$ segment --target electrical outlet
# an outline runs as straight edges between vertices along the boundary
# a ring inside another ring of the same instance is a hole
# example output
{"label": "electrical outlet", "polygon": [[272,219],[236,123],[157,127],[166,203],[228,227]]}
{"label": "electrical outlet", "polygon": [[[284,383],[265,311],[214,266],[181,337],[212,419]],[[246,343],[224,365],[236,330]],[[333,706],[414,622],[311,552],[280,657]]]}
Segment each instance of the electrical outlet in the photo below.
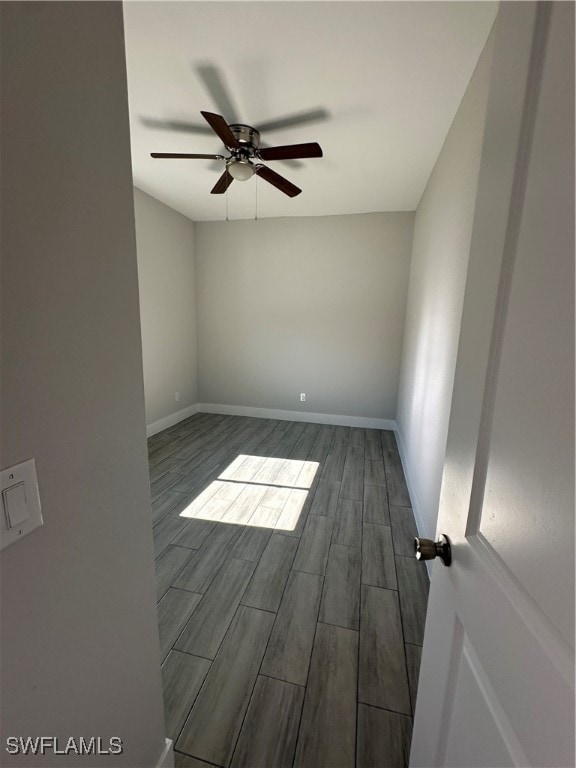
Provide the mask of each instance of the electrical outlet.
{"label": "electrical outlet", "polygon": [[306,400],[306,395],[305,393],[301,393],[300,396],[300,400],[301,402],[305,402]]}
{"label": "electrical outlet", "polygon": [[180,394],[179,392],[175,392],[175,400],[177,403],[180,399]]}

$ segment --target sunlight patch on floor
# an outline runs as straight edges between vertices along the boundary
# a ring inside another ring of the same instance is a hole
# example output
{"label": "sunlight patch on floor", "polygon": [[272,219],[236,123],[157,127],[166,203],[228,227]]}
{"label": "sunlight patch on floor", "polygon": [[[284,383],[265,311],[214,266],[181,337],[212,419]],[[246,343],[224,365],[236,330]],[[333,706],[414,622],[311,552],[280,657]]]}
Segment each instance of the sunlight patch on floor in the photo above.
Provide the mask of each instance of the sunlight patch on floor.
{"label": "sunlight patch on floor", "polygon": [[236,525],[260,527],[281,531],[293,531],[296,527],[309,491],[319,467],[318,462],[247,455],[241,454],[234,459],[219,476],[217,480],[210,482],[180,514],[180,516]]}

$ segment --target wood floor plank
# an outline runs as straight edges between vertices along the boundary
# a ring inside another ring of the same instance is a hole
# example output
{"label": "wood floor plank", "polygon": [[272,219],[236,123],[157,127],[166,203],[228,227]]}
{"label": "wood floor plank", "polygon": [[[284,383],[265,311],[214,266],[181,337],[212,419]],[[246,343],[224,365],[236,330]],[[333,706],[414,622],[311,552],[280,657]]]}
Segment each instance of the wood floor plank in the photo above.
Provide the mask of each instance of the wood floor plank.
{"label": "wood floor plank", "polygon": [[176,642],[174,648],[210,659],[214,658],[226,633],[255,568],[255,564],[248,561],[229,559],[217,575]]}
{"label": "wood floor plank", "polygon": [[254,562],[258,562],[269,540],[272,533],[271,529],[262,528],[247,526],[239,537],[230,553],[231,558],[248,560]]}
{"label": "wood floor plank", "polygon": [[149,473],[151,482],[153,482],[160,478],[166,471],[171,470],[183,475],[186,471],[182,469],[183,462],[179,459],[171,455],[168,455],[159,460],[152,460],[149,462],[150,466]]}
{"label": "wood floor plank", "polygon": [[301,435],[290,454],[290,458],[293,460],[298,460],[305,461],[309,454],[315,439],[316,433],[312,434],[306,432]]}
{"label": "wood floor plank", "polygon": [[223,524],[218,524],[197,552],[196,556],[182,571],[175,581],[174,586],[180,589],[186,589],[193,592],[203,593],[207,590],[229,554],[243,530],[241,527]]}
{"label": "wood floor plank", "polygon": [[161,654],[161,658],[164,659],[202,598],[203,595],[170,588],[158,604],[158,622]]}
{"label": "wood floor plank", "polygon": [[296,488],[291,490],[290,494],[287,501],[280,514],[275,526],[275,531],[283,534],[300,538],[304,529],[308,514],[306,511],[306,504],[308,497],[308,491],[303,489]]}
{"label": "wood floor plank", "polygon": [[169,514],[175,516],[185,517],[189,519],[193,516],[190,508],[197,496],[204,488],[198,489],[193,493],[182,493],[170,491],[166,493],[172,493],[181,497],[176,502],[175,506],[170,510]]}
{"label": "wood floor plank", "polygon": [[358,632],[331,625],[319,623],[317,629],[294,764],[295,768],[355,768],[357,668],[358,654]]}
{"label": "wood floor plank", "polygon": [[167,548],[155,561],[157,600],[160,600],[184,568],[192,559],[196,553],[191,550],[173,545],[169,545]]}
{"label": "wood floor plank", "polygon": [[282,420],[278,420],[273,430],[267,435],[265,439],[261,441],[261,445],[259,447],[259,453],[268,457],[268,448],[274,448],[282,439],[288,426],[288,422]]}
{"label": "wood floor plank", "polygon": [[233,757],[231,768],[255,768],[255,766],[281,768],[291,768],[293,760],[304,695],[304,688],[299,686],[260,675],[257,680]]}
{"label": "wood floor plank", "polygon": [[268,485],[273,483],[276,476],[285,463],[281,458],[269,457],[265,461],[261,467],[254,476],[252,481],[259,484]]}
{"label": "wood floor plank", "polygon": [[286,462],[276,476],[274,481],[275,485],[291,487],[294,487],[301,472],[304,467],[304,461],[291,458],[286,460]]}
{"label": "wood floor plank", "polygon": [[337,480],[319,479],[310,508],[310,514],[317,515],[333,518],[336,516],[337,505],[340,492],[341,483]]}
{"label": "wood floor plank", "polygon": [[267,489],[260,502],[259,506],[282,510],[288,499],[291,489],[290,487],[277,486],[273,485]]}
{"label": "wood floor plank", "polygon": [[398,452],[397,444],[394,432],[390,430],[382,430],[380,434],[383,451],[393,451]]}
{"label": "wood floor plank", "polygon": [[367,429],[365,433],[365,454],[366,458],[374,460],[381,460],[383,457],[380,430],[372,429]]}
{"label": "wood floor plank", "polygon": [[365,705],[359,704],[358,712],[357,768],[408,768],[410,751],[412,726],[411,718],[407,716]]}
{"label": "wood floor plank", "polygon": [[[196,517],[205,504],[213,497],[220,488],[220,484],[217,482],[206,482],[201,489],[196,489],[192,492],[190,491],[186,493],[178,492],[181,497],[188,501],[179,511],[183,517],[190,519]],[[176,508],[172,508],[171,514],[176,514]],[[176,495],[177,492],[173,491],[168,492]]]}
{"label": "wood floor plank", "polygon": [[353,499],[361,501],[363,499],[364,477],[364,473],[363,469],[358,469],[346,466],[345,466],[342,478],[340,493],[340,498]]}
{"label": "wood floor plank", "polygon": [[282,509],[258,506],[246,524],[249,527],[261,528],[270,530],[274,529],[280,517]]}
{"label": "wood floor plank", "polygon": [[328,455],[332,441],[334,437],[334,427],[322,425],[318,432],[317,437],[313,445],[309,455],[309,460],[319,462],[323,462],[326,456]]}
{"label": "wood floor plank", "polygon": [[338,501],[337,512],[333,532],[332,541],[333,543],[351,547],[360,547],[362,543],[362,512],[363,506],[361,501],[343,498]]}
{"label": "wood floor plank", "polygon": [[253,607],[274,612],[278,610],[298,545],[297,539],[273,533],[265,549],[242,599],[242,604]]}
{"label": "wood floor plank", "polygon": [[224,461],[217,452],[210,451],[206,451],[204,460],[192,471],[178,481],[172,488],[172,490],[187,493],[193,492],[199,485],[211,475],[216,479],[221,470],[225,467],[228,462]]}
{"label": "wood floor plank", "polygon": [[258,467],[266,460],[264,458],[248,456],[244,454],[240,454],[219,474],[219,479],[223,481],[237,480],[243,482],[249,482],[256,470],[254,466],[254,462],[258,462]]}
{"label": "wood floor plank", "polygon": [[162,667],[166,732],[167,738],[176,739],[210,668],[211,664],[208,660],[171,650]]}
{"label": "wood floor plank", "polygon": [[391,527],[381,525],[363,524],[362,553],[362,583],[389,589],[398,589],[392,540]]}
{"label": "wood floor plank", "polygon": [[413,513],[412,508],[390,506],[390,513],[393,544],[395,554],[410,557],[414,557],[414,538],[418,536]]}
{"label": "wood floor plank", "polygon": [[327,481],[341,481],[345,462],[345,453],[330,453],[326,458],[326,459],[323,463],[321,474],[321,479]]}
{"label": "wood floor plank", "polygon": [[187,461],[195,456],[202,450],[203,440],[193,435],[187,437],[181,438],[178,441],[174,440],[173,456],[183,461]]}
{"label": "wood floor plank", "polygon": [[242,606],[238,610],[229,631],[209,672],[204,685],[175,745],[178,750],[216,765],[228,766],[240,731],[274,620],[274,614]]}
{"label": "wood floor plank", "polygon": [[315,481],[319,480],[319,465],[317,462],[305,461],[301,470],[294,484],[294,488],[310,489]]}
{"label": "wood floor plank", "polygon": [[345,426],[334,426],[334,437],[330,448],[330,452],[335,453],[340,453],[345,455],[348,447],[351,433],[351,427]]}
{"label": "wood floor plank", "polygon": [[268,489],[265,485],[254,485],[248,484],[243,489],[236,499],[231,505],[221,520],[238,525],[245,525],[250,519],[258,507],[261,503],[263,497]]}
{"label": "wood floor plank", "polygon": [[247,455],[261,455],[262,453],[261,446],[264,440],[268,438],[275,430],[278,422],[274,420],[262,420],[264,423],[260,425],[247,441],[243,445],[243,453]]}
{"label": "wood floor plank", "polygon": [[175,455],[181,444],[181,439],[174,436],[157,434],[148,440],[148,456],[150,466],[154,466],[167,457],[173,457],[178,458]]}
{"label": "wood floor plank", "polygon": [[406,656],[412,711],[414,715],[415,712],[420,666],[421,660],[422,648],[416,645],[405,643],[405,650]]}
{"label": "wood floor plank", "polygon": [[168,490],[161,494],[152,504],[152,521],[153,525],[157,524],[163,518],[175,508],[178,504],[182,502],[187,498],[186,495]]}
{"label": "wood floor plank", "polygon": [[188,475],[204,463],[211,454],[211,452],[199,449],[193,453],[186,459],[182,459],[178,469],[172,471],[177,471],[181,474]]}
{"label": "wood floor plank", "polygon": [[183,529],[172,542],[176,545],[181,546],[196,550],[200,548],[217,525],[217,522],[213,521],[194,518],[186,520],[187,524]]}
{"label": "wood floor plank", "polygon": [[185,479],[183,475],[173,472],[167,471],[157,479],[151,483],[150,488],[151,500],[154,501],[167,490],[171,488],[174,490],[179,490],[173,486],[181,483]]}
{"label": "wood floor plank", "polygon": [[201,510],[196,513],[195,518],[207,521],[212,521],[217,522],[223,520],[227,513],[233,503],[232,499],[223,498],[214,494],[203,506]]}
{"label": "wood floor plank", "polygon": [[325,573],[333,526],[333,520],[327,517],[310,514],[307,520],[293,566],[294,570],[321,575]]}
{"label": "wood floor plank", "polygon": [[359,446],[349,445],[347,450],[345,464],[352,469],[364,469],[364,464],[365,460],[364,455],[364,446]]}
{"label": "wood floor plank", "polygon": [[174,761],[175,768],[213,768],[213,765],[177,751],[174,751]]}
{"label": "wood floor plank", "polygon": [[244,482],[251,482],[256,474],[265,462],[267,457],[261,456],[247,455],[243,454],[241,462],[238,464],[233,463],[219,476],[223,479],[227,479]]}
{"label": "wood floor plank", "polygon": [[410,716],[411,709],[398,596],[395,591],[363,585],[361,601],[359,673],[359,684],[358,697],[360,702],[376,706]]}
{"label": "wood floor plank", "polygon": [[282,459],[287,459],[292,453],[292,452],[300,436],[295,433],[290,433],[285,436],[271,452],[271,456]]}
{"label": "wood floor plank", "polygon": [[154,551],[155,558],[157,558],[166,548],[182,531],[187,525],[189,521],[176,515],[166,515],[153,529]]}
{"label": "wood floor plank", "polygon": [[396,565],[400,603],[405,640],[406,642],[421,646],[423,642],[429,587],[426,565],[412,557],[396,556]]}
{"label": "wood floor plank", "polygon": [[261,674],[305,686],[307,677],[322,589],[322,578],[317,575],[292,571],[290,575],[270,640],[262,665]]}
{"label": "wood floor plank", "polygon": [[384,456],[388,493],[389,502],[391,506],[412,507],[406,483],[403,470],[399,455],[396,451],[386,451]]}
{"label": "wood floor plank", "polygon": [[172,457],[178,450],[176,443],[171,440],[169,436],[153,444],[149,440],[148,447],[148,453],[149,467],[153,467],[167,457]]}
{"label": "wood floor plank", "polygon": [[364,448],[365,442],[365,429],[355,427],[351,429],[350,440],[350,445],[358,446]]}
{"label": "wood floor plank", "polygon": [[385,469],[383,460],[376,460],[366,459],[364,465],[364,481],[365,485],[373,485],[386,486],[386,480]]}
{"label": "wood floor plank", "polygon": [[319,615],[319,621],[351,629],[358,630],[359,624],[361,561],[361,553],[359,549],[332,543],[329,556]]}
{"label": "wood floor plank", "polygon": [[221,480],[221,475],[219,475],[219,479],[212,482],[218,487],[213,497],[214,498],[226,499],[231,501],[235,501],[247,485],[243,483],[226,481]]}
{"label": "wood floor plank", "polygon": [[363,510],[363,522],[373,524],[390,525],[390,520],[387,495],[386,488],[378,485],[364,485]]}

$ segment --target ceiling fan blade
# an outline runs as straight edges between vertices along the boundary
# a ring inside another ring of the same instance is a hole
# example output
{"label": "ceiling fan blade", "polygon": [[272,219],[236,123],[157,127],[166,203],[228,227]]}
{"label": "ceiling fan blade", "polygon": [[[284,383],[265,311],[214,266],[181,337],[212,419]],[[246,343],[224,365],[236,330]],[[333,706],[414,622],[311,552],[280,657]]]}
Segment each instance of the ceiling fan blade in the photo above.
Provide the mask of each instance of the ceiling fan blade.
{"label": "ceiling fan blade", "polygon": [[240,122],[235,108],[229,94],[229,90],[226,86],[223,77],[219,71],[215,66],[208,64],[200,64],[195,67],[195,72],[202,81],[207,91],[211,97],[216,107],[229,123],[236,123]]}
{"label": "ceiling fan blade", "polygon": [[203,124],[196,124],[185,121],[175,120],[164,120],[152,118],[141,118],[140,123],[147,127],[168,130],[172,130],[190,133],[195,133],[207,135],[211,135],[212,131],[210,127]]}
{"label": "ceiling fan blade", "polygon": [[280,175],[271,169],[265,166],[258,166],[256,170],[256,174],[277,188],[285,194],[291,197],[294,197],[301,193],[302,190]]}
{"label": "ceiling fan blade", "polygon": [[224,159],[224,155],[210,154],[194,154],[172,153],[151,153],[151,158],[161,158],[184,159],[201,159],[220,160]]}
{"label": "ceiling fan blade", "polygon": [[227,189],[234,179],[229,173],[228,170],[225,170],[212,189],[210,194],[223,194]]}
{"label": "ceiling fan blade", "polygon": [[[281,162],[284,162],[286,166],[295,169],[304,167],[304,163],[297,160],[286,159]],[[270,145],[260,140],[260,150],[265,147],[269,147]]]}
{"label": "ceiling fan blade", "polygon": [[280,130],[285,128],[328,119],[331,115],[328,111],[322,108],[314,109],[266,122],[260,123],[256,126],[260,132],[267,132],[276,130]]}
{"label": "ceiling fan blade", "polygon": [[217,114],[204,111],[200,111],[202,115],[222,141],[226,147],[239,149],[240,145],[238,141],[222,116]]}
{"label": "ceiling fan blade", "polygon": [[260,150],[260,156],[265,160],[299,159],[303,158],[322,157],[323,155],[322,150],[318,143],[307,143],[281,146],[264,148]]}

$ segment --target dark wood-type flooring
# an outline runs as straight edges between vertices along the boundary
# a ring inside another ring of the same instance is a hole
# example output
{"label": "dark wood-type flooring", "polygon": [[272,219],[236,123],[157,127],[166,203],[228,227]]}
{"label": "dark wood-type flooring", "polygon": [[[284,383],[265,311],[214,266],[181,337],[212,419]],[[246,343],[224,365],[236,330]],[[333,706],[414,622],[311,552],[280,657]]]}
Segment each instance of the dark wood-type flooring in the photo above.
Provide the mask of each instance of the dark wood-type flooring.
{"label": "dark wood-type flooring", "polygon": [[394,435],[387,431],[200,413],[148,439],[157,580],[158,610],[167,731],[175,743],[177,767],[200,768],[211,765],[226,768],[380,768],[407,765],[428,593],[427,569],[413,557],[414,519]]}

